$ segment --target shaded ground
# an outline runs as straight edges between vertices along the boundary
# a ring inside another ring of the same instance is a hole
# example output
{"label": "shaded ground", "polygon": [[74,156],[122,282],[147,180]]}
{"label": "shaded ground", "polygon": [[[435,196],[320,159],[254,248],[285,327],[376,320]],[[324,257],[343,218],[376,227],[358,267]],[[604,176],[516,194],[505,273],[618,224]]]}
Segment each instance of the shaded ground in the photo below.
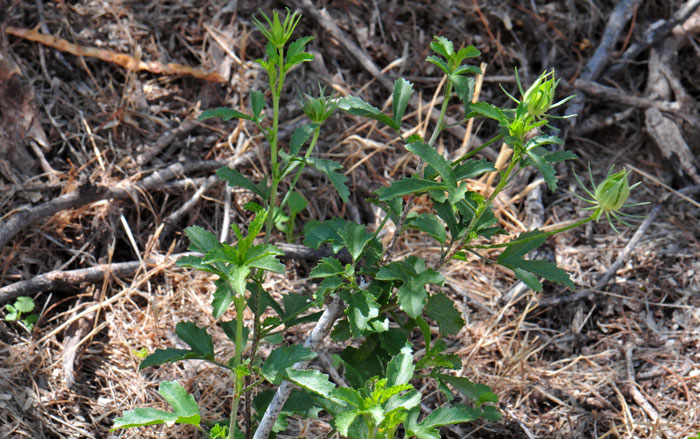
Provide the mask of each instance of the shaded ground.
{"label": "shaded ground", "polygon": [[[34,296],[42,315],[31,334],[16,323],[0,322],[0,437],[108,437],[113,418],[133,406],[158,406],[157,387],[162,378],[177,378],[196,396],[207,417],[226,416],[230,399],[224,373],[195,363],[138,372],[138,350],[164,348],[175,344],[174,325],[184,319],[213,326],[209,305],[210,279],[173,266],[172,254],[186,251],[183,228],[197,223],[219,234],[227,221],[245,223],[248,193],[228,191],[211,176],[216,168],[231,162],[246,175],[260,177],[262,135],[243,123],[194,122],[201,110],[221,106],[246,107],[249,90],[263,88],[264,74],[252,60],[263,55],[262,41],[249,20],[256,11],[285,7],[278,2],[28,2],[0,0],[1,37],[0,57],[0,303],[8,303],[9,294]],[[581,157],[573,166],[582,176],[589,161],[598,182],[613,162],[648,174],[635,199],[661,204],[625,253],[635,230],[615,234],[603,221],[550,239],[545,253],[572,275],[577,291],[548,285],[543,294],[514,290],[510,272],[475,261],[451,263],[445,271],[449,293],[460,302],[468,325],[453,341],[452,349],[463,358],[463,375],[492,386],[500,398],[503,421],[461,426],[445,432],[446,437],[513,438],[683,438],[700,432],[700,228],[697,184],[699,67],[698,14],[670,33],[664,26],[685,4],[663,1],[635,3],[620,13],[619,34],[614,34],[614,5],[602,1],[367,2],[347,1],[308,3],[296,35],[312,35],[317,60],[291,73],[302,90],[322,80],[340,93],[359,95],[381,108],[391,93],[382,85],[400,75],[412,80],[427,106],[412,109],[403,126],[421,125],[438,83],[434,66],[424,62],[432,35],[444,35],[459,44],[475,44],[488,64],[480,100],[501,105],[507,100],[497,84],[514,93],[514,66],[527,84],[545,68],[555,67],[562,93],[579,95],[576,122],[561,121],[567,148]],[[374,221],[365,199],[371,191],[412,170],[416,165],[395,144],[391,133],[379,126],[338,114],[322,135],[319,154],[343,162],[352,190],[352,202],[344,206],[324,179],[310,173],[301,181],[301,191],[311,203],[299,222],[337,215],[367,223]],[[555,226],[576,218],[582,203],[565,190],[550,194],[535,174],[511,187],[495,204],[502,227],[516,235],[531,226]],[[139,60],[185,65],[226,78],[223,84],[191,76],[130,71],[107,60],[75,56],[13,34],[7,28],[33,29],[82,47],[92,46]],[[17,283],[54,270],[64,271],[126,262],[106,277],[65,278],[34,290],[21,289]],[[400,241],[398,258],[414,253],[431,260],[440,253],[425,237],[409,234]],[[298,279],[270,278],[272,289],[313,290],[302,280],[311,263],[291,257],[286,264],[298,271]],[[155,428],[111,433],[115,437],[197,437],[192,430]],[[306,424],[293,420],[287,437],[319,437],[330,429],[323,419]],[[495,127],[476,122],[471,133],[470,147],[493,134]],[[453,155],[465,138],[447,133],[440,148]],[[45,212],[30,209],[72,193],[71,201]],[[622,62],[629,50],[651,34],[655,42]],[[570,169],[559,169],[563,189],[576,187]],[[283,107],[283,120],[299,121],[296,104]],[[329,17],[343,32],[333,36],[320,17]],[[600,64],[593,54],[612,37]],[[304,340],[303,329],[289,335],[289,342]],[[657,204],[636,210],[648,215]],[[688,187],[685,200],[674,191]]]}

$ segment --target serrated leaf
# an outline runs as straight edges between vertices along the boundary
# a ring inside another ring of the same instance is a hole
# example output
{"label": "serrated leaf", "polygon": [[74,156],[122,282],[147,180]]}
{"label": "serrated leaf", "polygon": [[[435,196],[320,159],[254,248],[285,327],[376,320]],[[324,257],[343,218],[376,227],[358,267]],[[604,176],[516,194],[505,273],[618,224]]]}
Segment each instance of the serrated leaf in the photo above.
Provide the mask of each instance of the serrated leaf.
{"label": "serrated leaf", "polygon": [[421,213],[421,214],[410,216],[406,219],[406,227],[413,228],[425,232],[442,244],[446,242],[447,237],[444,225],[439,222],[438,218],[434,215],[426,213]]}
{"label": "serrated leaf", "polygon": [[[314,220],[308,222],[304,228],[305,234],[304,245],[317,250],[323,243],[334,241],[339,242],[340,238],[337,232],[340,228],[342,228],[345,222],[342,218],[336,218],[322,222]],[[333,247],[334,253],[338,251],[343,245],[338,245]]]}
{"label": "serrated leaf", "polygon": [[457,309],[455,309],[454,302],[443,293],[439,293],[430,296],[425,309],[426,315],[438,324],[440,334],[445,335],[453,335],[459,332],[465,323]]}
{"label": "serrated leaf", "polygon": [[220,243],[215,235],[199,226],[190,226],[185,229],[185,233],[188,237],[190,242],[188,249],[191,251],[203,253],[205,254],[214,249],[220,247]]}
{"label": "serrated leaf", "polygon": [[299,64],[303,62],[308,62],[314,60],[314,55],[306,52],[302,52],[302,53],[289,57],[285,65],[285,70],[288,70],[294,66]]}
{"label": "serrated leaf", "polygon": [[469,159],[455,166],[453,170],[455,177],[458,181],[470,178],[474,178],[488,172],[492,172],[496,171],[494,164],[485,159],[475,160]]}
{"label": "serrated leaf", "polygon": [[122,417],[116,418],[113,425],[112,431],[118,428],[128,428],[148,425],[163,424],[172,425],[178,423],[198,426],[200,423],[200,416],[199,409],[195,400],[178,382],[165,381],[160,384],[158,392],[173,408],[172,413],[150,408],[140,408],[130,411],[125,412]]}
{"label": "serrated leaf", "polygon": [[449,384],[452,386],[463,395],[473,401],[479,406],[487,402],[497,404],[498,402],[498,396],[494,393],[490,387],[482,384],[474,383],[466,377],[459,377],[443,374],[439,374],[435,377],[440,381]]}
{"label": "serrated leaf", "polygon": [[292,158],[298,156],[300,151],[302,147],[310,137],[313,132],[313,128],[311,124],[304,124],[294,130],[290,140],[290,150],[289,154]]}
{"label": "serrated leaf", "polygon": [[430,180],[426,180],[414,177],[410,177],[397,181],[393,182],[390,186],[377,189],[376,192],[380,201],[388,201],[398,197],[402,197],[411,194],[419,194],[434,190],[448,190],[448,185],[444,182],[437,182]]}
{"label": "serrated leaf", "polygon": [[334,171],[338,169],[342,169],[342,165],[332,160],[313,158],[309,157],[307,160],[313,167],[327,176],[335,188],[342,200],[346,203],[348,202],[350,193],[345,183],[348,179],[345,175]]}
{"label": "serrated leaf", "polygon": [[454,187],[456,184],[456,180],[452,169],[448,161],[434,148],[429,145],[422,142],[416,142],[405,146],[406,149],[418,156],[435,170],[441,176],[444,183],[449,187]]}
{"label": "serrated leaf", "polygon": [[303,211],[307,207],[308,203],[306,199],[298,192],[292,191],[289,195],[287,202],[291,214],[295,215]]}
{"label": "serrated leaf", "polygon": [[338,108],[351,114],[376,120],[381,122],[387,125],[396,131],[400,131],[400,126],[391,118],[372,105],[357,97],[349,96],[340,99]]}
{"label": "serrated leaf", "polygon": [[481,52],[477,48],[472,45],[462,48],[457,52],[455,60],[459,63],[466,58],[471,58],[480,56]]}
{"label": "serrated leaf", "polygon": [[396,125],[400,127],[402,119],[411,96],[413,92],[413,87],[411,83],[403,78],[399,78],[394,82],[393,99],[392,105],[393,115],[393,120]]}
{"label": "serrated leaf", "polygon": [[198,327],[194,322],[180,322],[176,325],[175,334],[196,352],[205,358],[210,360],[214,360],[214,355],[212,337],[207,332],[205,328]]}
{"label": "serrated leaf", "polygon": [[454,54],[454,50],[453,43],[445,37],[439,36],[434,36],[434,38],[430,45],[431,50],[441,55],[448,60],[451,60]]}
{"label": "serrated leaf", "polygon": [[299,370],[288,368],[287,371],[287,376],[288,380],[305,389],[330,399],[331,394],[336,386],[329,381],[329,377],[317,370]]}
{"label": "serrated leaf", "polygon": [[474,421],[480,417],[482,413],[480,409],[470,407],[463,404],[458,404],[451,407],[440,407],[430,413],[420,424],[421,431],[422,429],[428,430],[447,425],[451,425]]}
{"label": "serrated leaf", "polygon": [[400,280],[402,283],[397,292],[398,303],[400,308],[413,318],[418,317],[422,312],[427,296],[427,292],[424,286],[430,283],[442,285],[444,282],[444,277],[439,273],[431,269],[425,267],[425,260],[414,256],[411,256],[405,260],[398,262],[393,262],[381,268],[376,276],[376,280]]}
{"label": "serrated leaf", "polygon": [[251,269],[247,266],[232,266],[228,268],[227,279],[231,287],[236,294],[241,296],[245,294],[247,276],[250,274]]}
{"label": "serrated leaf", "polygon": [[355,420],[360,414],[357,410],[349,410],[341,413],[335,417],[334,422],[335,426],[339,433],[343,436],[348,436],[350,427]]}
{"label": "serrated leaf", "polygon": [[549,153],[545,154],[545,160],[549,163],[553,163],[562,162],[566,160],[576,159],[577,158],[576,154],[572,153],[573,152],[562,150],[564,151],[556,151]]}
{"label": "serrated leaf", "polygon": [[365,226],[350,221],[346,221],[344,227],[340,228],[337,232],[344,246],[346,247],[354,262],[359,258],[367,244],[372,239],[373,235],[367,231]]}
{"label": "serrated leaf", "polygon": [[299,345],[294,345],[277,348],[266,359],[261,371],[262,376],[274,385],[279,385],[286,376],[286,370],[298,362],[307,361],[311,360],[316,357],[316,353],[310,349]]}
{"label": "serrated leaf", "polygon": [[34,301],[31,297],[25,296],[20,296],[15,300],[14,306],[18,312],[25,313],[25,314],[33,311],[35,306]]}
{"label": "serrated leaf", "polygon": [[313,268],[309,275],[309,278],[323,278],[343,273],[345,269],[339,260],[335,258],[322,258],[318,264]]}
{"label": "serrated leaf", "polygon": [[284,313],[281,316],[283,323],[289,325],[292,321],[295,318],[300,314],[310,308],[313,304],[306,295],[294,293],[289,293],[284,295],[283,296]]}
{"label": "serrated leaf", "polygon": [[220,318],[225,312],[233,301],[233,295],[227,283],[222,278],[215,281],[216,290],[213,295],[212,306],[212,316],[216,319]]}
{"label": "serrated leaf", "polygon": [[548,261],[538,260],[532,261],[523,259],[524,255],[543,244],[546,238],[543,236],[536,236],[542,233],[537,229],[520,235],[518,239],[509,244],[505,251],[498,258],[498,263],[513,270],[517,278],[523,281],[527,286],[536,291],[542,292],[542,285],[537,278],[542,277],[548,280],[573,288],[575,287],[568,274],[554,263]]}
{"label": "serrated leaf", "polygon": [[215,172],[219,179],[227,182],[230,187],[241,187],[249,190],[264,199],[265,197],[266,182],[254,183],[244,176],[237,170],[227,167],[223,167]]}
{"label": "serrated leaf", "polygon": [[474,95],[475,81],[473,77],[469,77],[461,76],[457,74],[451,74],[450,78],[455,87],[455,91],[460,101],[464,103],[465,110],[468,110],[472,102],[473,96]]}
{"label": "serrated leaf", "polygon": [[378,316],[380,306],[376,301],[374,296],[368,291],[364,290],[360,290],[352,292],[344,290],[339,293],[341,297],[347,305],[344,313],[347,315],[353,337],[358,338],[362,336],[362,332],[370,328],[369,325],[370,320]]}
{"label": "serrated leaf", "polygon": [[338,276],[332,276],[323,279],[314,294],[314,302],[316,306],[322,306],[324,300],[327,295],[336,291],[344,282],[342,278]]}
{"label": "serrated leaf", "polygon": [[486,103],[482,102],[478,102],[470,104],[470,113],[464,117],[469,118],[480,116],[492,119],[504,124],[507,123],[508,119],[504,112],[499,108],[491,104]]}
{"label": "serrated leaf", "polygon": [[252,120],[253,117],[239,111],[228,108],[222,107],[205,111],[199,116],[198,120],[203,120],[211,118],[221,117],[225,121],[235,118],[239,118],[248,120]]}
{"label": "serrated leaf", "polygon": [[433,55],[429,55],[431,56],[426,57],[426,61],[435,65],[446,75],[447,75],[451,74],[449,66],[446,64],[444,60],[440,58]]}
{"label": "serrated leaf", "polygon": [[543,156],[539,155],[534,151],[527,151],[526,153],[529,159],[532,163],[540,172],[543,176],[549,188],[552,192],[556,191],[557,187],[556,171],[552,165],[546,161],[546,160]]}
{"label": "serrated leaf", "polygon": [[401,385],[408,384],[413,377],[414,368],[413,361],[413,355],[410,347],[406,346],[402,349],[400,354],[393,357],[388,364],[386,373],[387,381],[387,387],[390,388]]}
{"label": "serrated leaf", "polygon": [[337,387],[333,392],[333,396],[337,399],[345,402],[356,408],[362,409],[365,406],[363,397],[359,391],[352,388],[344,387]]}

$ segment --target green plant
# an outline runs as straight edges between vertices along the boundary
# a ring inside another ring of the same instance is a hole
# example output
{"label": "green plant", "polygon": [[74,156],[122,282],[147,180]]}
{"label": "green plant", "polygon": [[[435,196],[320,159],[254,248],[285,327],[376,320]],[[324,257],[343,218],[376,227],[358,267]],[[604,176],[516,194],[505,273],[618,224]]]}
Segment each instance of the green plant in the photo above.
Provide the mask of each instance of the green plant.
{"label": "green plant", "polygon": [[[494,236],[503,234],[490,205],[522,167],[533,166],[542,173],[551,191],[558,187],[553,163],[575,157],[567,151],[550,151],[545,146],[563,144],[560,138],[541,132],[547,127],[549,110],[565,101],[552,104],[557,83],[552,72],[544,72],[526,92],[518,82],[521,99],[508,95],[518,104],[514,110],[472,101],[476,68],[463,62],[481,54],[471,46],[454,51],[453,42],[436,36],[430,46],[434,54],[426,58],[447,76],[439,118],[428,141],[417,135],[403,136],[402,121],[414,87],[404,78],[395,80],[391,117],[358,97],[327,97],[322,87],[318,97],[302,96],[301,106],[310,121],[295,130],[285,149],[279,139],[279,107],[286,75],[295,65],[313,59],[304,49],[311,36],[289,41],[300,16],[288,11],[282,21],[277,12],[253,21],[267,39],[266,58],[257,60],[267,73],[273,113],[269,119],[264,111],[265,95],[258,90],[250,93],[251,113],[224,108],[203,112],[202,117],[240,118],[251,121],[265,136],[271,150],[267,176],[256,183],[234,169],[222,168],[216,174],[231,185],[248,189],[260,199],[245,206],[254,217],[245,231],[234,224],[235,244],[222,243],[210,232],[198,226],[186,228],[191,250],[202,255],[182,257],[177,264],[217,275],[211,311],[234,346],[234,356],[222,362],[215,357],[211,334],[191,322],[177,323],[176,334],[191,348],[157,350],[140,364],[139,369],[185,359],[205,360],[231,371],[233,397],[228,421],[211,423],[202,420],[195,400],[177,382],[162,382],[159,392],[173,408],[172,412],[142,408],[129,411],[114,421],[114,429],[164,423],[193,424],[210,438],[253,436],[260,439],[285,429],[287,415],[316,416],[322,409],[333,417],[333,426],[340,434],[354,439],[393,438],[402,430],[404,437],[439,438],[439,427],[480,419],[498,420],[497,397],[490,388],[448,373],[463,368],[459,357],[447,351],[446,337],[457,334],[465,324],[451,299],[439,289],[445,280],[439,269],[450,259],[466,259],[467,253],[477,254],[488,262],[503,265],[534,290],[542,291],[541,278],[573,288],[569,275],[551,262],[524,259],[526,254],[544,243],[548,236],[619,211],[630,192],[625,173],[612,174],[592,195],[597,207],[593,214],[561,229],[547,232],[533,230],[505,243],[491,243]],[[344,202],[350,194],[339,163],[312,156],[323,124],[337,110],[379,121],[395,130],[406,151],[420,159],[417,173],[377,190],[373,202],[386,213],[377,231],[341,218],[307,222],[304,228],[304,245],[313,248],[329,245],[334,255],[347,251],[347,260],[335,255],[321,259],[308,275],[319,282],[313,298],[290,292],[277,301],[264,287],[266,272],[285,273],[286,267],[276,258],[283,253],[270,242],[276,224],[292,239],[295,215],[305,208],[294,188],[306,166],[312,166],[327,176]],[[463,104],[464,118],[483,117],[497,121],[500,132],[480,147],[450,162],[433,147],[444,128],[448,105],[455,98]],[[416,254],[397,261],[390,257],[398,235],[407,229],[418,229],[436,240],[443,251],[432,267]],[[330,333],[334,341],[353,339],[335,359],[348,387],[340,387],[321,372],[307,366],[317,355],[312,348]],[[306,344],[276,347],[265,360],[258,354],[261,342],[280,343],[280,334],[296,324],[318,321]],[[448,402],[420,420],[422,393],[411,384],[416,377],[432,380]],[[472,159],[478,151],[498,141],[506,142],[512,153],[505,169],[499,170],[485,159]],[[470,189],[467,180],[494,172],[500,179],[487,197]],[[239,425],[239,406],[242,399],[252,400],[257,415]],[[429,214],[410,212],[416,197],[427,194],[433,209]],[[390,220],[397,227],[392,241],[385,247],[377,236]],[[505,248],[494,261],[480,254],[480,249]],[[259,392],[258,386],[263,379],[279,389]],[[232,321],[220,320],[232,305],[236,315]],[[248,327],[243,316],[246,307],[255,315]],[[438,325],[436,336],[431,330],[430,321]],[[301,388],[291,392],[291,382]]]}
{"label": "green plant", "polygon": [[34,324],[38,319],[38,315],[32,312],[35,307],[34,301],[31,297],[25,296],[19,296],[13,304],[6,304],[5,308],[7,312],[5,316],[5,321],[12,322],[19,322],[30,332],[33,328]]}

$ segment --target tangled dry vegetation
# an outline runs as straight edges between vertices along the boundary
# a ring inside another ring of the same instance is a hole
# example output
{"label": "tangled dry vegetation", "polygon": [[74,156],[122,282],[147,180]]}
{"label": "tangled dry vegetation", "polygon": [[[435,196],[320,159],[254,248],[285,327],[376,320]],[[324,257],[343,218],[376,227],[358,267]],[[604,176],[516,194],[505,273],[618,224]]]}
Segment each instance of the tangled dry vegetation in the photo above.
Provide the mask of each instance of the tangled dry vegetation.
{"label": "tangled dry vegetation", "polygon": [[[298,33],[316,36],[311,45],[317,60],[292,73],[301,90],[323,82],[341,94],[356,94],[379,107],[386,105],[392,79],[402,74],[422,93],[407,115],[409,123],[426,128],[438,84],[425,60],[433,34],[480,48],[486,66],[480,100],[497,104],[506,101],[497,84],[514,91],[514,66],[526,83],[546,68],[555,67],[563,93],[579,95],[567,110],[579,116],[559,123],[566,145],[582,159],[574,165],[581,176],[587,160],[594,165],[598,181],[611,163],[626,166],[645,182],[636,201],[650,201],[642,227],[617,235],[603,222],[559,235],[548,242],[548,255],[571,274],[576,291],[549,285],[541,295],[519,286],[507,272],[477,260],[452,263],[445,272],[448,292],[460,302],[468,326],[449,342],[465,366],[461,374],[491,386],[499,396],[502,421],[476,423],[446,430],[445,437],[514,438],[683,438],[700,433],[700,235],[698,114],[700,50],[698,1],[451,1],[245,1],[105,2],[0,0],[0,304],[22,295],[33,296],[42,315],[30,333],[16,323],[0,322],[0,438],[107,438],[113,418],[132,406],[158,406],[156,391],[159,379],[179,377],[211,419],[226,415],[231,394],[220,371],[191,362],[138,373],[138,351],[175,345],[174,324],[183,319],[210,326],[210,279],[173,266],[177,253],[186,250],[183,228],[196,223],[220,235],[230,222],[247,223],[248,192],[231,191],[211,175],[222,164],[234,166],[246,175],[258,176],[266,158],[261,134],[245,123],[196,122],[201,110],[219,106],[246,107],[249,90],[261,87],[262,72],[253,60],[263,54],[262,40],[249,21],[257,9],[300,8],[304,15]],[[307,172],[299,189],[311,202],[301,221],[339,215],[366,224],[377,219],[364,198],[416,165],[394,142],[392,134],[375,124],[338,114],[319,142],[320,154],[342,161],[354,196],[343,205],[322,176]],[[581,203],[566,190],[552,196],[534,174],[517,182],[495,202],[501,226],[514,235],[532,227],[554,227],[577,217]],[[313,292],[313,285],[303,282],[314,255],[290,245],[285,262],[298,278],[270,277],[272,289]],[[466,130],[455,128],[438,147],[447,154],[475,145],[496,127],[477,123]],[[416,254],[429,259],[439,253],[419,234],[404,235],[398,256]],[[322,419],[292,422],[286,437],[324,437],[330,428]],[[151,428],[111,433],[115,437],[196,437],[195,430]],[[283,107],[283,119],[302,120],[297,106]],[[570,169],[561,168],[562,187],[575,188]],[[290,342],[304,340],[304,327],[288,335]],[[479,179],[472,187],[488,188],[492,181]],[[497,148],[486,157],[497,160]]]}

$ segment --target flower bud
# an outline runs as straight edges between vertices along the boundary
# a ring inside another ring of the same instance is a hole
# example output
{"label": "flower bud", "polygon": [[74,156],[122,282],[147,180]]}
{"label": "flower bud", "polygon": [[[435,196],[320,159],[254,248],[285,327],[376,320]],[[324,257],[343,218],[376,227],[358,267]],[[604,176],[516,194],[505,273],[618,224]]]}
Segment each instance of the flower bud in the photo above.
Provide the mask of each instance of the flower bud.
{"label": "flower bud", "polygon": [[628,181],[628,173],[625,169],[613,174],[609,174],[605,180],[599,184],[595,190],[594,196],[598,204],[598,208],[596,212],[596,220],[600,217],[602,213],[606,213],[619,211],[627,200],[630,194],[630,187]]}
{"label": "flower bud", "polygon": [[307,94],[299,93],[302,109],[308,118],[314,123],[321,124],[327,120],[336,110],[340,102],[336,97],[330,96],[325,96],[325,87],[319,86],[319,97],[315,98]]}
{"label": "flower bud", "polygon": [[539,118],[544,116],[548,110],[552,107],[556,86],[558,82],[554,78],[554,71],[550,71],[549,73],[543,72],[524,94],[523,100],[527,105],[528,113],[533,116]]}

